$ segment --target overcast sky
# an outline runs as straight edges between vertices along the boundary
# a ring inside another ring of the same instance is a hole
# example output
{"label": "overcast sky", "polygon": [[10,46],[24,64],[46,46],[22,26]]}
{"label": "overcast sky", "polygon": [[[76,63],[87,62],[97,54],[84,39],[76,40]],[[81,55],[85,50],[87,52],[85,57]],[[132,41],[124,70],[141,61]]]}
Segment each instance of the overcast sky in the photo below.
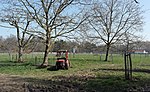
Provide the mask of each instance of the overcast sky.
{"label": "overcast sky", "polygon": [[[139,4],[145,12],[143,15],[145,24],[144,23],[142,35],[144,38],[144,40],[150,41],[150,0],[136,0],[140,3]],[[7,37],[11,35],[11,34],[15,35],[16,33],[16,31],[11,29],[5,28],[0,27],[0,36]]]}

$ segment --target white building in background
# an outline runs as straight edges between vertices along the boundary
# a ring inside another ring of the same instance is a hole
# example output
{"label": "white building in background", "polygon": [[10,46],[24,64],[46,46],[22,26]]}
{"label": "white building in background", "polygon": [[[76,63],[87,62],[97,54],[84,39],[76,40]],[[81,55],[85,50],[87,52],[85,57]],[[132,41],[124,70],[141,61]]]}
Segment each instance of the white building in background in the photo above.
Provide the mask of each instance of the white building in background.
{"label": "white building in background", "polygon": [[137,54],[148,54],[148,52],[144,50],[134,50],[134,53]]}

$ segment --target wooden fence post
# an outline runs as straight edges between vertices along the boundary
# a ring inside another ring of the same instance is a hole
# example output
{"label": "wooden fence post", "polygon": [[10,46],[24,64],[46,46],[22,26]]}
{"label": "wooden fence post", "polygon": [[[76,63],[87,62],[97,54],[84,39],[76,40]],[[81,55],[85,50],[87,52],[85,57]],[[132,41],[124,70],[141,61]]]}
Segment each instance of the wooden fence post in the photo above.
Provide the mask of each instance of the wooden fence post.
{"label": "wooden fence post", "polygon": [[129,53],[125,53],[124,56],[124,60],[125,64],[124,62],[125,66],[125,79],[128,80],[132,80],[132,65],[131,54]]}

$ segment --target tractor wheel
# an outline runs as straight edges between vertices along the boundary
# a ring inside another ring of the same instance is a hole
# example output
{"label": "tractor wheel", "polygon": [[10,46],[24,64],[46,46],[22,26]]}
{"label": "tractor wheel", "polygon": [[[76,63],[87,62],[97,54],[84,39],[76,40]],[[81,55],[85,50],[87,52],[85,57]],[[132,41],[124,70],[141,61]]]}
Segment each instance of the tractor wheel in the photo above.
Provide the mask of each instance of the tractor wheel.
{"label": "tractor wheel", "polygon": [[67,69],[68,71],[69,65],[68,63],[67,63],[65,63],[65,69]]}
{"label": "tractor wheel", "polygon": [[56,62],[56,67],[55,65],[57,71],[58,70],[60,69],[60,62]]}
{"label": "tractor wheel", "polygon": [[59,70],[58,66],[56,64],[55,69],[58,70]]}

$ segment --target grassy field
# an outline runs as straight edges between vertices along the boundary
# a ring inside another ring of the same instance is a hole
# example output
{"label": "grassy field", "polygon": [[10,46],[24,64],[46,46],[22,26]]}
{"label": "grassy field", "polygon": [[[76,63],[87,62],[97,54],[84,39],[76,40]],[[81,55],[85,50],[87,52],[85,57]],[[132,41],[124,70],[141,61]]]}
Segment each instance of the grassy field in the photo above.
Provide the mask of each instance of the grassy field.
{"label": "grassy field", "polygon": [[[124,64],[123,57],[122,55],[114,54],[109,56],[109,62],[107,62],[103,61],[104,55],[99,56],[101,55],[85,54],[77,54],[74,58],[71,54],[69,57],[70,62],[71,60],[71,68],[69,68],[69,70],[50,71],[45,68],[46,69],[37,69],[36,64],[40,64],[42,61],[42,54],[35,54],[25,55],[24,58],[25,63],[15,63],[15,58],[18,58],[15,55],[10,57],[8,54],[0,54],[0,74],[13,75],[19,76],[19,77],[18,81],[22,81],[28,85],[29,85],[34,89],[42,88],[50,91],[51,92],[104,92],[145,92],[145,91],[149,92],[150,90],[150,56],[148,55],[143,55],[135,54],[137,55],[132,55],[133,69],[134,70],[133,75],[133,79],[132,81],[126,80],[124,78]],[[51,65],[55,65],[55,59],[54,55],[50,55],[49,58],[49,64]]]}

